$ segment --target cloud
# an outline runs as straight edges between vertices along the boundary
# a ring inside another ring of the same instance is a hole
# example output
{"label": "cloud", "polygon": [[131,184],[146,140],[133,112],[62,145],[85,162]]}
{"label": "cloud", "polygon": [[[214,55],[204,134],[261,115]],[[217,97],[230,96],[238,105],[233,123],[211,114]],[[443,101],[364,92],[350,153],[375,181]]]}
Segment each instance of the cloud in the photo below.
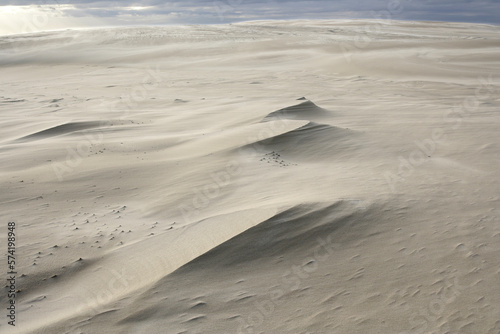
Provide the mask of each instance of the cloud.
{"label": "cloud", "polygon": [[[498,1],[492,0],[441,0],[437,1],[423,0],[274,0],[173,0],[169,1],[147,0],[139,1],[135,0],[116,1],[96,0],[86,1],[82,0],[70,1],[58,0],[60,4],[71,4],[82,11],[91,12],[95,15],[106,17],[110,14],[107,8],[117,8],[121,11],[133,11],[138,15],[158,15],[167,14],[173,11],[181,13],[187,18],[195,14],[204,18],[204,23],[216,23],[221,20],[226,21],[243,20],[249,18],[277,18],[281,19],[296,18],[373,18],[373,12],[384,11],[397,7],[402,8],[401,13],[393,18],[400,18],[418,20],[443,20],[500,23],[500,5]],[[133,10],[141,7],[145,9]]]}
{"label": "cloud", "polygon": [[[66,25],[72,27],[91,25],[187,24],[225,23],[261,19],[337,19],[382,18],[410,20],[459,21],[500,24],[500,2],[495,0],[332,0],[172,0],[168,1],[152,0],[125,0],[121,1],[99,0],[41,0],[37,1],[21,0],[5,0],[0,7],[0,34],[4,30],[27,32],[25,20],[33,21],[33,17],[38,15],[38,20],[43,21],[40,17],[45,15],[44,19],[49,18],[48,22],[40,28],[53,29]],[[12,12],[14,7],[18,9],[13,17]],[[32,23],[30,28],[37,28]],[[6,29],[7,24],[10,28]]]}

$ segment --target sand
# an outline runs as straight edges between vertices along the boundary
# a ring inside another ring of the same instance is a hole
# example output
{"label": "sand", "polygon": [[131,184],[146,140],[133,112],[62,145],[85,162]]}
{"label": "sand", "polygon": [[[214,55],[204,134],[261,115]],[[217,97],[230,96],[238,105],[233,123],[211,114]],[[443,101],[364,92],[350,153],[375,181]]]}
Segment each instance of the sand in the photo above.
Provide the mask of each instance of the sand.
{"label": "sand", "polygon": [[7,324],[8,287],[3,287],[1,333],[500,333],[500,307],[499,142],[500,28],[492,25],[365,20],[301,21],[258,21],[228,25],[119,28],[57,31],[0,37],[0,180],[1,264],[6,277],[8,221],[16,223],[16,327]]}

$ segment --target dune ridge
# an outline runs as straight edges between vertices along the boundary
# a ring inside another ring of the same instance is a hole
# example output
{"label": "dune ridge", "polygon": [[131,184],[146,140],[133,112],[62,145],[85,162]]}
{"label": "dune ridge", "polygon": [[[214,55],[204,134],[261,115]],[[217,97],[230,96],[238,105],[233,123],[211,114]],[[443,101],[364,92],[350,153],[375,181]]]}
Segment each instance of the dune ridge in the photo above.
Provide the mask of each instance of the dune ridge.
{"label": "dune ridge", "polygon": [[292,119],[312,120],[331,115],[331,112],[319,107],[313,102],[304,98],[299,98],[307,100],[299,104],[284,108],[273,112],[269,114],[265,117],[263,121],[271,120],[276,118],[281,119],[283,118]]}
{"label": "dune ridge", "polygon": [[37,132],[17,139],[18,142],[31,141],[36,140],[63,135],[79,131],[95,128],[106,125],[106,123],[99,122],[93,121],[95,122],[73,122],[60,125],[56,126],[43,130]]}

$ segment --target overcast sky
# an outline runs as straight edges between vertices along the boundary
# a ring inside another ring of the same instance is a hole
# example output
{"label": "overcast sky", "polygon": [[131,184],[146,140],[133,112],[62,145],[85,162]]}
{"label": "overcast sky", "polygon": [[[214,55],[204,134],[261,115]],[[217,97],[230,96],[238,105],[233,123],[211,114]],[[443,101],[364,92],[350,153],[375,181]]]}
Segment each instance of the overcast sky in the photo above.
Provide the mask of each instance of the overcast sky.
{"label": "overcast sky", "polygon": [[120,1],[98,0],[42,0],[38,1],[20,0],[21,1],[0,0],[0,34],[19,33],[63,28],[120,25],[196,24],[230,23],[247,20],[270,19],[341,19],[378,18],[402,20],[421,20],[471,22],[500,24],[500,0],[170,0],[166,1],[152,0],[124,0]]}

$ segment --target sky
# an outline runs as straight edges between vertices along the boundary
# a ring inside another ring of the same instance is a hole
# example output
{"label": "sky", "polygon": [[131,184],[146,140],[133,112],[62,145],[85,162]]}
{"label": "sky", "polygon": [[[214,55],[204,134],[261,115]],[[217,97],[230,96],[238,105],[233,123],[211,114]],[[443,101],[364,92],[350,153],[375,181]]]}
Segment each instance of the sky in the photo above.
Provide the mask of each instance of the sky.
{"label": "sky", "polygon": [[249,20],[272,19],[381,19],[469,22],[495,24],[500,24],[500,0],[170,0],[166,1],[154,0],[124,0],[120,1],[100,0],[40,0],[36,1],[24,0],[0,0],[0,35],[23,33],[57,29],[131,25],[205,24],[231,23]]}

